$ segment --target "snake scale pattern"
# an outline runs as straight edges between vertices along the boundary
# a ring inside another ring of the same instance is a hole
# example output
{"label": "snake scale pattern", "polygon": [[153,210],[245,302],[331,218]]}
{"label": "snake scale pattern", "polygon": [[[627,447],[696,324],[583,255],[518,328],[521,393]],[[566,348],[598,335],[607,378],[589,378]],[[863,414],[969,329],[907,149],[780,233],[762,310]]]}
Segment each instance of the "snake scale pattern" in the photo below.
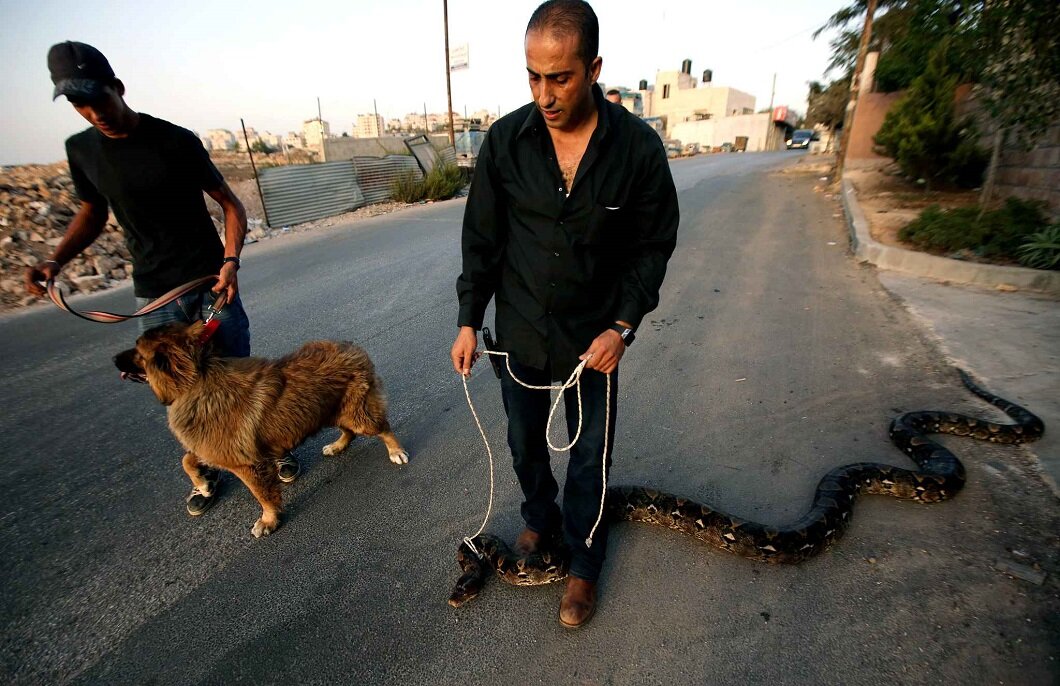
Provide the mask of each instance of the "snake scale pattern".
{"label": "snake scale pattern", "polygon": [[[641,522],[670,528],[742,557],[769,563],[792,564],[813,557],[837,541],[850,523],[853,504],[859,493],[886,495],[930,504],[953,497],[966,481],[964,466],[952,452],[926,435],[944,433],[1004,444],[1017,444],[1039,439],[1045,431],[1043,421],[1024,408],[992,394],[975,384],[965,372],[960,371],[961,378],[968,390],[1004,411],[1016,423],[1002,424],[951,412],[919,411],[905,413],[893,419],[889,430],[890,440],[919,466],[916,471],[868,461],[845,465],[828,472],[819,482],[811,509],[788,527],[772,527],[733,516],[692,500],[641,486],[623,486],[607,488],[606,515],[611,522],[628,521]],[[512,585],[541,585],[564,579],[570,559],[561,542],[553,541],[543,552],[521,557],[497,536],[482,534],[471,540],[481,557],[463,542],[456,554],[462,573],[448,601],[455,608],[478,596],[491,572]]]}

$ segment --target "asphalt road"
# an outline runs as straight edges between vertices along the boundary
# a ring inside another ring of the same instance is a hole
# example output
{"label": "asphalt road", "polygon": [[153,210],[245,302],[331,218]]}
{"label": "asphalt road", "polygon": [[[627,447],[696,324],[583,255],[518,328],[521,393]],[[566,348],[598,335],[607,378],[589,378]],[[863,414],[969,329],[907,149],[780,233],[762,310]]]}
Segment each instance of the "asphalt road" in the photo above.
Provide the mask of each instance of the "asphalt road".
{"label": "asphalt road", "polygon": [[[1040,587],[999,575],[992,566],[1013,547],[1040,558],[1053,549],[1060,520],[1025,451],[947,438],[969,469],[969,486],[953,501],[930,507],[872,496],[859,501],[849,533],[831,551],[798,567],[771,567],[733,557],[665,530],[621,524],[614,531],[597,614],[589,626],[572,633],[556,623],[561,587],[515,588],[493,581],[477,600],[456,611],[444,602],[458,573],[453,557],[460,537],[475,531],[487,505],[487,459],[447,354],[453,337],[461,200],[249,246],[241,279],[256,354],[274,357],[314,338],[352,339],[368,349],[388,387],[393,425],[413,457],[406,467],[393,466],[378,441],[359,439],[337,459],[319,456],[331,432],[312,437],[297,452],[307,470],[285,493],[289,518],[273,537],[253,541],[248,531],[259,511],[246,489],[230,480],[217,507],[195,521],[183,512],[188,485],[163,413],[145,387],[120,383],[109,359],[134,338],[135,325],[94,326],[44,306],[0,319],[0,469],[6,478],[0,514],[1,680],[6,683],[306,683],[413,684],[490,683],[732,684],[1053,683],[1059,679],[1060,604],[1055,577]],[[659,308],[646,319],[622,366],[614,483],[646,484],[683,494],[745,517],[780,525],[805,511],[819,477],[836,465],[863,460],[906,463],[885,437],[888,420],[899,410],[950,409],[987,415],[991,410],[965,392],[936,346],[880,287],[873,271],[852,263],[835,203],[815,189],[816,175],[782,172],[799,154],[706,156],[672,163],[684,217]],[[484,364],[470,385],[493,446],[503,455],[504,426],[497,382]],[[492,531],[513,538],[519,529],[517,484],[502,456]],[[80,305],[128,311],[132,296],[128,288],[80,300]]]}

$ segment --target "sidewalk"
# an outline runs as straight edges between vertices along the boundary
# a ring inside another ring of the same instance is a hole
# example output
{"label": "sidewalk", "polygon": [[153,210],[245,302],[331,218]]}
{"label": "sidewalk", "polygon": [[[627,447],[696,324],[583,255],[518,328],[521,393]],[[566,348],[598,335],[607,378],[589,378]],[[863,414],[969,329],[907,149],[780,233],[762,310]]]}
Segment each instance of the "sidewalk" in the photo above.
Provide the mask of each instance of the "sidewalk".
{"label": "sidewalk", "polygon": [[1043,419],[1046,427],[1044,439],[1027,445],[1041,462],[1043,479],[1060,499],[1060,302],[1047,296],[1022,293],[1002,292],[971,286],[946,285],[918,277],[880,270],[878,274],[881,284],[891,293],[899,298],[910,312],[938,339],[944,352],[955,365],[969,371],[991,391],[1023,406]]}
{"label": "sidewalk", "polygon": [[851,248],[857,261],[874,264],[882,286],[899,299],[937,340],[952,364],[970,372],[992,392],[1025,407],[1043,420],[1046,430],[1042,440],[1027,445],[1040,462],[1042,479],[1060,499],[1060,272],[970,263],[880,244],[873,239],[852,183],[846,178],[841,183],[841,202],[848,224]]}

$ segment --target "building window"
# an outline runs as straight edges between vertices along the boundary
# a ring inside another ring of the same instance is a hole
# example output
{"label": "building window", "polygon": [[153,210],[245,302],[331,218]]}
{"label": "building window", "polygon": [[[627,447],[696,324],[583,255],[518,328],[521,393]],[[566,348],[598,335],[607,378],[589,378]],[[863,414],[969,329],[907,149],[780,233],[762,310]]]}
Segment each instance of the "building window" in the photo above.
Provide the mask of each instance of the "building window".
{"label": "building window", "polygon": [[670,89],[670,85],[666,84],[663,88],[663,96],[662,94],[663,99],[667,99],[669,96]]}

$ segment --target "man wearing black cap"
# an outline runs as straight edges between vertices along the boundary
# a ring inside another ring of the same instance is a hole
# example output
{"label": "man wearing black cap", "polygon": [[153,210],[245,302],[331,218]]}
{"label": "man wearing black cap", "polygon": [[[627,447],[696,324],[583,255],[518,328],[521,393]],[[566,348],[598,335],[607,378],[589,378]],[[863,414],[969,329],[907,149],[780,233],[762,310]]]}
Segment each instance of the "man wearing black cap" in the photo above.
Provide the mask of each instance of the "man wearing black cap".
{"label": "man wearing black cap", "polygon": [[[37,296],[45,294],[39,282],[56,277],[63,265],[90,246],[103,231],[111,208],[123,229],[133,264],[133,282],[139,308],[178,286],[201,277],[216,274],[218,279],[213,288],[186,295],[138,320],[141,332],[169,322],[189,322],[206,317],[215,297],[224,290],[228,304],[214,317],[221,322],[214,339],[228,356],[245,357],[250,354],[249,322],[238,295],[237,271],[247,226],[244,208],[211,161],[201,142],[191,131],[131,109],[124,100],[125,86],[116,76],[105,56],[91,45],[69,41],[51,46],[47,60],[54,86],[53,99],[63,95],[92,126],[65,141],[70,171],[81,205],[50,259],[26,270],[26,288]],[[188,513],[194,516],[200,515],[215,502],[217,471],[201,467],[208,489],[193,490],[187,501]],[[206,206],[203,191],[221,205],[225,219],[225,240],[222,244]],[[281,480],[289,483],[297,478],[299,465],[290,454],[277,464]]]}

